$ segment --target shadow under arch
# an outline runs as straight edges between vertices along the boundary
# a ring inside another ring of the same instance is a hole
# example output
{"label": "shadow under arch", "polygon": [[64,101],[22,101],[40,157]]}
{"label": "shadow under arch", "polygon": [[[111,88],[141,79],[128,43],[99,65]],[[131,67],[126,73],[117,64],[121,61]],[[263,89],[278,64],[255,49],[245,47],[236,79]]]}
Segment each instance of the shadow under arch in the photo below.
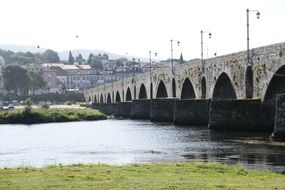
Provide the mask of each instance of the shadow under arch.
{"label": "shadow under arch", "polygon": [[121,98],[119,92],[117,90],[116,95],[116,103],[121,102]]}
{"label": "shadow under arch", "polygon": [[236,93],[234,89],[231,81],[227,74],[224,71],[219,77],[215,84],[212,97],[212,100],[216,100],[233,99],[237,99]]}
{"label": "shadow under arch", "polygon": [[130,88],[128,86],[126,94],[126,101],[131,101],[132,100],[131,91],[130,93]]}
{"label": "shadow under arch", "polygon": [[161,80],[158,86],[157,91],[156,98],[167,98],[168,96],[166,88],[164,82]]}
{"label": "shadow under arch", "polygon": [[97,97],[98,96],[94,95],[94,103],[97,103]]}
{"label": "shadow under arch", "polygon": [[246,98],[252,98],[253,96],[253,74],[252,67],[250,66],[248,66],[246,70],[245,82],[246,94]]}
{"label": "shadow under arch", "polygon": [[100,103],[104,103],[103,98],[103,94],[101,94],[100,97]]}
{"label": "shadow under arch", "polygon": [[147,99],[147,95],[145,85],[143,84],[141,84],[139,94],[139,99]]}
{"label": "shadow under arch", "polygon": [[206,81],[205,77],[203,77],[201,83],[201,98],[204,99],[206,98]]}
{"label": "shadow under arch", "polygon": [[264,120],[261,122],[269,128],[273,130],[275,118],[275,113],[276,95],[279,94],[285,94],[285,65],[283,65],[275,72],[268,85],[266,91],[265,96],[264,94],[262,113],[262,119]]}
{"label": "shadow under arch", "polygon": [[190,78],[186,78],[183,83],[181,95],[181,99],[195,99],[196,97],[193,86],[189,79]]}
{"label": "shadow under arch", "polygon": [[172,97],[176,98],[176,85],[175,78],[173,78],[172,81]]}
{"label": "shadow under arch", "polygon": [[110,93],[108,93],[107,98],[107,103],[111,103],[112,102]]}

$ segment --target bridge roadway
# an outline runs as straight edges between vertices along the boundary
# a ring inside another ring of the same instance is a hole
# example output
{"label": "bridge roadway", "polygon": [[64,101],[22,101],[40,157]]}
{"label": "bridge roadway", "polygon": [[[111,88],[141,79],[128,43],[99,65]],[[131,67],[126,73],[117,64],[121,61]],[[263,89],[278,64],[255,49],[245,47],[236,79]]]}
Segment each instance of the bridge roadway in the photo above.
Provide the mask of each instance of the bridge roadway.
{"label": "bridge roadway", "polygon": [[149,119],[152,121],[170,121],[178,125],[203,125],[208,124],[209,128],[215,130],[269,130],[273,131],[273,137],[278,138],[285,138],[285,99],[281,94],[285,94],[285,43],[279,43],[262,47],[256,48],[250,50],[250,64],[247,60],[247,52],[243,51],[204,60],[204,63],[200,60],[191,61],[182,65],[176,65],[173,72],[168,68],[153,72],[146,73],[123,79],[123,80],[105,84],[97,87],[85,90],[84,94],[86,101],[92,102],[94,107],[100,109],[109,114],[136,119]]}

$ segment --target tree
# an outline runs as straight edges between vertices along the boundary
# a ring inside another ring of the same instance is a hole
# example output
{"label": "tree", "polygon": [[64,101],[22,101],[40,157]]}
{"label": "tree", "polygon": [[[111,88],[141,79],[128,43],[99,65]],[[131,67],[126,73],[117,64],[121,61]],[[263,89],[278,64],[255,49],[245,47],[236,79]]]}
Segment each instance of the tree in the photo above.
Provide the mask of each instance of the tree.
{"label": "tree", "polygon": [[70,50],[69,52],[69,56],[68,60],[69,64],[74,64],[75,59],[74,58]]}
{"label": "tree", "polygon": [[10,92],[10,91],[14,90],[15,94],[18,94],[18,91],[21,90],[28,90],[29,84],[29,78],[26,70],[19,66],[15,65],[9,65],[3,69],[2,74],[3,78],[4,86],[5,89]]}
{"label": "tree", "polygon": [[128,62],[128,59],[124,57],[122,57],[120,58],[114,61],[116,61],[116,66],[123,66],[124,64],[124,63]]}
{"label": "tree", "polygon": [[97,56],[93,56],[90,66],[93,68],[95,68],[97,70],[103,70],[102,58],[101,60],[101,58]]}
{"label": "tree", "polygon": [[37,73],[30,71],[28,72],[29,82],[29,88],[32,92],[33,95],[34,93],[34,91],[38,89],[44,88],[46,86],[46,82],[44,80],[42,76]]}
{"label": "tree", "polygon": [[94,55],[91,53],[90,53],[88,57],[88,59],[87,64],[91,65],[92,59]]}
{"label": "tree", "polygon": [[102,55],[95,56],[91,53],[90,52],[89,57],[87,63],[93,68],[97,70],[103,70],[102,57]]}
{"label": "tree", "polygon": [[80,53],[77,57],[76,55],[76,63],[77,61],[80,65],[81,64],[85,62],[85,58],[84,60],[82,56]]}
{"label": "tree", "polygon": [[44,52],[43,52],[41,56],[44,61],[48,63],[59,63],[60,61],[59,57],[57,53],[58,52],[56,52],[52,50],[49,49],[47,50]]}
{"label": "tree", "polygon": [[181,53],[179,61],[180,64],[183,64],[184,62],[183,56],[182,53]]}

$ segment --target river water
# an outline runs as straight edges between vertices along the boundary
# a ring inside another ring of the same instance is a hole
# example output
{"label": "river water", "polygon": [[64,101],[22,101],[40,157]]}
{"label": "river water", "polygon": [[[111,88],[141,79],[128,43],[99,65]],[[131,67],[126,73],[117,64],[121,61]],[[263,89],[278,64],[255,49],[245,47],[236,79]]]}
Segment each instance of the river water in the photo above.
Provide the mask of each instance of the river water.
{"label": "river water", "polygon": [[27,125],[0,125],[0,167],[34,166],[39,167],[52,164],[95,163],[120,164],[138,163],[161,162],[198,161],[217,161],[232,164],[242,164],[249,168],[271,170],[285,172],[285,142],[270,142],[268,138],[269,133],[250,133],[246,132],[242,133],[232,132],[214,132],[207,129],[207,127],[180,127],[167,123],[153,123],[149,121],[127,120],[108,119],[101,121],[58,123]]}

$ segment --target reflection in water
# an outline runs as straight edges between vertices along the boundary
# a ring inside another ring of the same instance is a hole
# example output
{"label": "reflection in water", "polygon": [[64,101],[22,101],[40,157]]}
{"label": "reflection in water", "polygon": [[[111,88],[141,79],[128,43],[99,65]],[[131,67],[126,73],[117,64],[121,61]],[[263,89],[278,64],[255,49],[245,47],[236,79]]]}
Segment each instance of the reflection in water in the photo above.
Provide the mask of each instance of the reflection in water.
{"label": "reflection in water", "polygon": [[261,169],[268,169],[283,172],[285,171],[285,143],[276,143],[270,142],[268,138],[269,134],[265,133],[212,132],[205,127],[179,127],[166,123],[152,123],[148,121],[122,120],[110,119],[112,120],[85,122],[59,123],[28,125],[0,125],[0,167],[11,167],[31,165],[34,166],[41,166],[50,164],[93,163],[124,164],[168,161],[218,161],[230,164],[242,164],[250,168]]}

